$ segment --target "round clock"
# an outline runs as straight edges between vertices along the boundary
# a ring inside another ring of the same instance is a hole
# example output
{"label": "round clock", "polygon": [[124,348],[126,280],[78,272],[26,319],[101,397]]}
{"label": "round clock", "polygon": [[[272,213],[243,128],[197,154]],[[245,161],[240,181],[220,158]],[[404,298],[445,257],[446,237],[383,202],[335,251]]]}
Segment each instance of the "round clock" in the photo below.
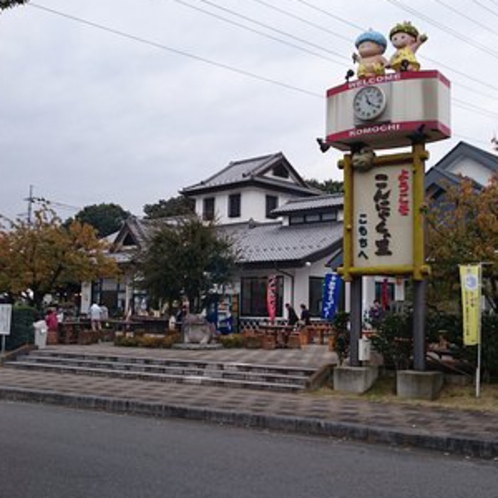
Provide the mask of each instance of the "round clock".
{"label": "round clock", "polygon": [[354,97],[353,102],[353,109],[355,116],[359,119],[367,121],[376,119],[383,113],[386,107],[387,101],[385,93],[379,87],[373,86],[366,86],[359,90]]}

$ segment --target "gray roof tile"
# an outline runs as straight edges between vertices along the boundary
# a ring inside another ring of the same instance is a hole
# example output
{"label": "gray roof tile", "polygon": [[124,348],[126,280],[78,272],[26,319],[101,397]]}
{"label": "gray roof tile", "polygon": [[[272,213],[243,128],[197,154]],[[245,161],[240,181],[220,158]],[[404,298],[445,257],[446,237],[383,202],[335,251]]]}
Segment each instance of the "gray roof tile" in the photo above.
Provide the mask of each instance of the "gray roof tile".
{"label": "gray roof tile", "polygon": [[283,226],[279,223],[268,223],[257,225],[252,228],[250,224],[232,225],[227,225],[219,228],[232,238],[240,252],[237,260],[241,263],[267,263],[273,261],[292,261],[309,259],[314,255],[330,249],[342,239],[343,231],[343,226],[341,222],[331,222],[292,226]]}
{"label": "gray roof tile", "polygon": [[303,198],[293,199],[272,211],[272,215],[280,216],[280,215],[304,211],[323,210],[343,206],[344,202],[343,194],[326,194],[309,198]]}

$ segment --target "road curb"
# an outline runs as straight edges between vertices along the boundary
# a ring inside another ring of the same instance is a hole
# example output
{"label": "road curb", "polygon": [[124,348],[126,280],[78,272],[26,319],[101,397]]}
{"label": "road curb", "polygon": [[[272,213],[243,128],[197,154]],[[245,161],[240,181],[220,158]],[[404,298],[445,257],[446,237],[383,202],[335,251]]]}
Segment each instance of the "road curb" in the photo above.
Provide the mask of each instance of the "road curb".
{"label": "road curb", "polygon": [[332,421],[308,417],[297,417],[245,412],[158,402],[141,401],[130,399],[61,393],[53,391],[0,387],[0,400],[17,401],[49,404],[81,409],[100,410],[114,413],[164,418],[176,418],[201,421],[212,423],[298,434],[347,439],[357,441],[402,446],[406,446],[483,458],[498,458],[498,442],[489,441],[476,438],[448,437],[422,434],[414,430],[408,431]]}

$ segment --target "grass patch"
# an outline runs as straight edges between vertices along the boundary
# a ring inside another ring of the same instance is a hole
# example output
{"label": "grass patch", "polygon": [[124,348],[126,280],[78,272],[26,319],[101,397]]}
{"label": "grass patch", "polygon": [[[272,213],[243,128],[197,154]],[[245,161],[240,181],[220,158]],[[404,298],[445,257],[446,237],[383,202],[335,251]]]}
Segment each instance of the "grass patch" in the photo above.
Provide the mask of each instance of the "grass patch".
{"label": "grass patch", "polygon": [[442,390],[438,399],[431,401],[400,398],[395,394],[396,382],[395,377],[382,377],[377,380],[372,388],[368,392],[361,394],[339,392],[329,388],[323,388],[312,393],[313,396],[362,400],[381,403],[388,403],[403,404],[434,407],[449,408],[457,410],[467,410],[490,411],[498,413],[498,384],[481,384],[481,389],[480,398],[475,398],[475,385],[458,386],[460,385],[445,385]]}

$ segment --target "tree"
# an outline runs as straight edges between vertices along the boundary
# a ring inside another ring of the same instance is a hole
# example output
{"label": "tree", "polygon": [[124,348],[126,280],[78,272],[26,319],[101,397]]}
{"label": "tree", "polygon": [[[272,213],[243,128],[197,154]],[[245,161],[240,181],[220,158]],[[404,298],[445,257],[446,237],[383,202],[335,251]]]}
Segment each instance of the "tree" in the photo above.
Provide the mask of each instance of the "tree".
{"label": "tree", "polygon": [[23,297],[36,307],[40,309],[44,295],[56,292],[58,288],[117,274],[115,262],[106,256],[104,243],[98,239],[95,230],[90,226],[74,220],[67,228],[48,206],[43,206],[35,212],[34,221],[30,224],[25,220],[10,221],[8,230],[0,226],[0,291],[6,292],[14,298]]}
{"label": "tree", "polygon": [[428,224],[428,259],[432,269],[432,275],[430,280],[431,302],[459,302],[460,294],[459,269],[457,265],[484,262],[484,280],[483,293],[492,308],[498,311],[498,176],[494,176],[482,190],[477,189],[475,183],[468,179],[463,179],[459,185],[448,190],[445,199],[429,207],[427,216]]}
{"label": "tree", "polygon": [[328,193],[332,194],[337,193],[343,193],[343,181],[327,180],[321,181],[314,179],[305,180],[305,182],[311,187],[324,191],[324,193]]}
{"label": "tree", "polygon": [[162,199],[154,204],[146,204],[143,209],[147,219],[165,218],[174,216],[194,214],[195,212],[195,201],[189,198],[182,196],[178,196],[176,197],[172,197],[167,200]]}
{"label": "tree", "polygon": [[218,232],[214,224],[205,224],[195,216],[181,222],[178,226],[165,226],[157,231],[150,242],[147,249],[138,256],[138,271],[143,278],[142,286],[148,293],[155,304],[162,302],[172,303],[183,296],[187,297],[193,311],[201,309],[205,298],[214,285],[228,282],[235,263],[235,253],[232,241]]}
{"label": "tree", "polygon": [[85,223],[90,225],[96,229],[99,237],[105,237],[119,230],[126,219],[130,216],[129,212],[124,210],[121,206],[111,203],[102,203],[84,207],[84,208],[75,215],[75,219],[81,223]]}
{"label": "tree", "polygon": [[24,4],[28,2],[30,0],[0,0],[0,11],[2,11],[6,9],[11,8],[15,6]]}

